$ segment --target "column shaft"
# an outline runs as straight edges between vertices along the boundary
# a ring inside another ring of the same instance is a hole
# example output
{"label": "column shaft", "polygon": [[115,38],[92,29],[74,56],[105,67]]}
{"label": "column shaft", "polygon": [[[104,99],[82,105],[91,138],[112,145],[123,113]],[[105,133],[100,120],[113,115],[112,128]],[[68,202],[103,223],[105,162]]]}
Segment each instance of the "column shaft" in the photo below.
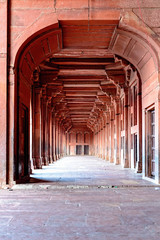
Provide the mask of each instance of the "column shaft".
{"label": "column shaft", "polygon": [[34,147],[34,164],[36,168],[42,168],[41,151],[41,89],[35,87],[34,90],[34,139],[33,143]]}

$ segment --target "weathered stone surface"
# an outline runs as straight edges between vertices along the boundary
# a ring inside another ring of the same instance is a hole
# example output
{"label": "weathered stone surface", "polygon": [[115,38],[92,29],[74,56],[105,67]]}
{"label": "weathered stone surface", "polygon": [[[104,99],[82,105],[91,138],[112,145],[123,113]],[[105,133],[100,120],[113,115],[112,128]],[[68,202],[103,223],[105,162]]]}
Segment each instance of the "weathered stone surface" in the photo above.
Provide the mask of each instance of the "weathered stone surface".
{"label": "weathered stone surface", "polygon": [[[94,158],[71,157],[65,158],[48,167],[43,167],[44,175],[39,172],[42,170],[35,170],[35,176],[43,181],[35,183],[32,189],[27,189],[27,185],[23,190],[13,189],[13,191],[4,190],[0,190],[1,199],[0,202],[0,238],[5,239],[19,240],[23,238],[32,240],[41,239],[53,239],[57,240],[64,239],[77,239],[81,240],[86,239],[90,240],[109,239],[144,239],[156,239],[159,235],[159,226],[158,221],[160,216],[158,210],[160,206],[159,199],[160,195],[160,191],[159,187],[145,187],[144,182],[136,177],[135,173],[129,174],[130,170],[122,170],[119,166],[115,166],[107,163],[102,160]],[[107,188],[100,187],[103,182],[123,184],[124,188],[116,188],[116,186]],[[94,183],[99,181],[99,187],[94,187]],[[54,182],[50,182],[51,176],[54,178]],[[50,188],[54,183],[56,188]],[[67,183],[70,188],[66,188]],[[78,184],[83,184],[80,188]],[[72,181],[76,178],[77,182]],[[137,182],[135,187],[132,186]],[[59,183],[57,181],[59,175]],[[53,177],[56,173],[56,178]]]}

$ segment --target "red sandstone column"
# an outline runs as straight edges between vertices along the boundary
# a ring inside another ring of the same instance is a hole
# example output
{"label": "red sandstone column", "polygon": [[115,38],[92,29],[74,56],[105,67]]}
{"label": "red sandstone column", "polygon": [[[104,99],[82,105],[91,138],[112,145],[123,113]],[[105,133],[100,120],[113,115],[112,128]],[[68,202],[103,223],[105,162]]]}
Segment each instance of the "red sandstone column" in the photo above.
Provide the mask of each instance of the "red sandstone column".
{"label": "red sandstone column", "polygon": [[42,143],[42,163],[43,165],[47,165],[48,161],[47,156],[47,100],[44,92],[42,99],[42,125],[43,123],[42,132],[42,140],[43,138]]}
{"label": "red sandstone column", "polygon": [[61,122],[60,120],[59,127],[59,147],[60,149],[59,154],[59,158],[63,157],[62,156],[62,153],[63,149],[62,151],[63,145],[63,140],[62,127]]}
{"label": "red sandstone column", "polygon": [[109,123],[110,121],[109,116],[109,112],[107,112],[106,117],[106,160],[109,161],[109,153],[110,141],[109,136],[110,138],[109,131],[110,124]]}
{"label": "red sandstone column", "polygon": [[114,109],[115,108],[111,107],[110,114],[110,156],[109,160],[112,164],[114,161]]}
{"label": "red sandstone column", "polygon": [[57,131],[55,132],[57,132],[56,139],[57,146],[56,151],[57,161],[59,158],[59,120],[57,120],[57,128],[56,126]]}
{"label": "red sandstone column", "polygon": [[102,159],[103,155],[103,121],[101,118],[100,127],[101,141],[101,147],[100,156]]}
{"label": "red sandstone column", "polygon": [[99,143],[100,145],[99,138],[99,125],[97,125],[97,157],[99,157],[99,146],[100,148]]}
{"label": "red sandstone column", "polygon": [[137,173],[141,173],[142,171],[142,100],[141,87],[141,83],[139,78],[137,81],[137,160],[136,171]]}
{"label": "red sandstone column", "polygon": [[44,164],[47,166],[48,164],[49,166],[49,149],[48,151],[49,145],[49,141],[48,136],[49,132],[48,119],[48,110],[49,100],[47,97],[46,101],[46,105],[45,118],[46,119],[45,124],[45,160],[46,160]]}
{"label": "red sandstone column", "polygon": [[96,147],[96,155],[98,158],[98,142],[99,144],[98,140],[99,142],[98,138],[99,140],[98,131],[98,125],[96,128],[96,136],[97,134],[96,139],[96,144],[97,142]]}
{"label": "red sandstone column", "polygon": [[98,157],[102,156],[100,155],[101,153],[101,128],[100,123],[99,121],[98,132],[99,137],[98,142]]}
{"label": "red sandstone column", "polygon": [[[0,187],[6,184],[6,159],[6,153],[7,127],[7,118],[6,120],[7,112],[7,107],[6,109],[7,103],[7,99],[6,95],[7,91],[7,4],[8,0],[4,1],[6,0],[0,2],[0,35],[1,33],[0,40],[0,105],[1,109],[0,124]],[[9,152],[9,156],[13,154],[12,152],[13,144],[11,139],[10,143],[9,148],[10,146]],[[13,131],[9,132],[9,137],[13,139],[12,132]],[[13,165],[12,161],[10,164]]]}
{"label": "red sandstone column", "polygon": [[102,155],[102,128],[101,121],[100,119],[99,127],[100,141],[100,145],[99,156],[101,159]]}
{"label": "red sandstone column", "polygon": [[[42,166],[44,165],[44,142],[43,144],[44,140],[44,133],[43,135],[44,129],[44,122],[43,117],[44,119],[43,115],[44,109],[44,100],[43,96],[41,98],[41,152]],[[33,123],[31,124],[34,124],[34,116],[32,121]],[[42,95],[43,95],[43,90],[42,91]]]}
{"label": "red sandstone column", "polygon": [[[131,109],[129,95],[128,98],[128,167],[131,168]],[[129,94],[129,88],[128,90],[128,96]]]}
{"label": "red sandstone column", "polygon": [[56,122],[55,127],[56,129],[55,134],[56,132],[55,137],[55,143],[56,149],[55,147],[56,151],[55,152],[56,156],[56,160],[58,160],[58,121],[56,118]]}
{"label": "red sandstone column", "polygon": [[61,154],[61,130],[60,121],[59,119],[58,128],[58,146],[59,146],[58,150],[59,148],[58,153],[58,157],[60,160]]}
{"label": "red sandstone column", "polygon": [[101,151],[101,157],[103,160],[103,154],[104,140],[104,126],[103,119],[102,117],[101,126],[101,140],[102,144]]}
{"label": "red sandstone column", "polygon": [[129,108],[128,103],[128,88],[125,88],[124,91],[125,92],[124,99],[124,128],[125,132],[124,143],[124,167],[127,168],[129,167],[129,163],[128,148],[128,106]]}
{"label": "red sandstone column", "polygon": [[105,150],[106,142],[105,131],[106,133],[105,129],[106,127],[104,122],[103,131],[103,159],[105,159]]}
{"label": "red sandstone column", "polygon": [[52,164],[54,162],[53,151],[54,146],[53,145],[53,108],[51,104],[50,112],[51,110],[50,115],[50,141],[51,151],[50,149],[51,153],[50,151],[51,160]]}
{"label": "red sandstone column", "polygon": [[48,147],[48,163],[51,163],[50,150],[50,101],[48,101],[47,108],[47,112],[48,116],[47,121],[48,119],[47,124],[47,133]]}
{"label": "red sandstone column", "polygon": [[62,129],[62,158],[64,156],[65,150],[65,137],[63,127]]}
{"label": "red sandstone column", "polygon": [[101,156],[102,160],[104,157],[104,122],[102,117],[101,127],[101,131],[102,137],[101,135],[102,141],[101,139],[102,143]]}
{"label": "red sandstone column", "polygon": [[106,161],[107,151],[107,126],[106,123],[107,123],[106,119],[107,121],[106,117],[106,113],[105,111],[105,116],[104,129],[104,158]]}
{"label": "red sandstone column", "polygon": [[104,158],[106,161],[107,155],[107,115],[105,111],[105,117],[104,130]]}
{"label": "red sandstone column", "polygon": [[96,155],[96,128],[94,131],[93,139],[94,147],[93,145],[94,151],[93,149],[95,157]]}
{"label": "red sandstone column", "polygon": [[37,87],[35,87],[34,90],[34,139],[33,143],[34,147],[34,157],[33,155],[34,160],[33,162],[35,166],[37,169],[41,169],[42,168],[41,153],[41,92],[42,92],[41,88]]}
{"label": "red sandstone column", "polygon": [[[15,125],[14,127],[15,119],[15,102],[14,98],[15,90],[15,85],[16,71],[15,73],[13,67],[10,67],[9,75],[8,90],[8,119],[9,117],[8,126],[8,150],[7,175],[7,183],[11,185],[13,184],[14,178],[14,168],[13,170],[14,164],[14,148],[15,144],[13,136],[15,135],[14,131]],[[0,77],[1,79],[1,75],[0,73]],[[0,132],[2,133],[1,129]],[[1,176],[1,171],[0,174]],[[3,117],[5,117],[4,115]],[[0,140],[1,142],[1,138]],[[2,159],[4,159],[3,157]],[[1,170],[1,166],[0,168]],[[0,181],[1,183],[1,179]],[[1,101],[1,98],[0,100]],[[1,143],[2,145],[2,142]]]}
{"label": "red sandstone column", "polygon": [[64,150],[63,151],[64,147],[64,137],[63,133],[62,122],[61,124],[61,157],[63,157],[63,154]]}
{"label": "red sandstone column", "polygon": [[55,135],[55,114],[53,109],[52,111],[52,153],[53,161],[56,161],[56,157],[55,150],[56,146],[55,139],[56,138]]}
{"label": "red sandstone column", "polygon": [[120,164],[120,99],[118,98],[116,99],[115,100],[115,116],[116,124],[115,128],[116,136],[116,155],[115,164]]}
{"label": "red sandstone column", "polygon": [[96,128],[95,139],[96,143],[95,144],[95,154],[97,157],[98,154],[98,150],[97,152],[98,148],[98,132]]}
{"label": "red sandstone column", "polygon": [[100,135],[99,126],[99,122],[97,128],[98,139],[96,140],[98,140],[97,143],[97,155],[99,158],[100,145]]}
{"label": "red sandstone column", "polygon": [[97,138],[96,134],[97,136],[96,131],[95,129],[94,132],[94,147],[93,145],[94,149],[94,154],[96,157],[96,151],[97,145],[97,141],[96,136]]}
{"label": "red sandstone column", "polygon": [[103,159],[105,159],[106,155],[106,120],[104,115],[103,129]]}
{"label": "red sandstone column", "polygon": [[62,130],[62,146],[61,153],[61,157],[63,157],[65,152],[65,137],[64,133],[63,124],[61,123],[62,128],[61,132]]}
{"label": "red sandstone column", "polygon": [[98,129],[96,129],[96,156],[98,156]]}
{"label": "red sandstone column", "polygon": [[107,160],[108,150],[107,152],[108,148],[107,150],[108,146],[108,127],[107,118],[106,120],[105,133],[105,160]]}
{"label": "red sandstone column", "polygon": [[64,156],[68,155],[67,154],[67,135],[65,129],[63,130],[64,142],[63,155]]}
{"label": "red sandstone column", "polygon": [[49,102],[48,105],[48,159],[49,163],[52,163],[52,115],[51,106],[51,102]]}
{"label": "red sandstone column", "polygon": [[69,154],[69,133],[67,131],[66,135],[67,139],[66,150],[68,156]]}
{"label": "red sandstone column", "polygon": [[58,122],[58,160],[60,158],[60,154],[61,144],[61,137],[60,139],[61,135],[60,129],[61,131],[60,126],[60,122]]}

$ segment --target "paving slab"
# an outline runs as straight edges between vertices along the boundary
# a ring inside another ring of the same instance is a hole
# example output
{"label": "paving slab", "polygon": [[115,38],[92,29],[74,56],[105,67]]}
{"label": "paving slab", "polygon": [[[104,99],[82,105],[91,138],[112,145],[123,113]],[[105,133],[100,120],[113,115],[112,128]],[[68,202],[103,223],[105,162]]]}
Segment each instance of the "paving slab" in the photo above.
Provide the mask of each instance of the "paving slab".
{"label": "paving slab", "polygon": [[141,176],[128,169],[123,169],[119,166],[115,166],[103,160],[95,158],[76,158],[76,163],[74,157],[72,158],[64,158],[49,166],[45,167],[41,170],[35,170],[32,176],[31,183],[25,185],[23,184],[16,185],[11,189],[0,190],[0,240],[97,240],[156,240],[160,238],[160,227],[159,223],[160,219],[160,187],[141,179]]}
{"label": "paving slab", "polygon": [[7,190],[0,190],[0,239],[15,240],[39,240],[43,239],[50,240],[72,240],[76,239],[81,240],[104,240],[108,239],[125,240],[159,239],[160,233],[160,228],[159,224],[160,216],[160,189],[156,190],[154,187],[150,188],[146,187],[137,188],[97,189],[96,188],[82,189],[55,189],[15,190],[11,191]]}

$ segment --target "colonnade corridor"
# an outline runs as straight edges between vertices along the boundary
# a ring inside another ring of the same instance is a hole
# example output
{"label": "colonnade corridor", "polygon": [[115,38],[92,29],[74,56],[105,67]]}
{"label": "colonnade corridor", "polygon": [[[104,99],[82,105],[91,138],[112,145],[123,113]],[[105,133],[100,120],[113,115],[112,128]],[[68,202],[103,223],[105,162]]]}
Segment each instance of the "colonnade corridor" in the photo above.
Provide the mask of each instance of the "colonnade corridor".
{"label": "colonnade corridor", "polygon": [[0,0],[0,72],[0,104],[1,108],[0,123],[0,240],[160,240],[160,235],[160,56],[160,0],[131,1],[127,0],[42,0],[12,0]]}
{"label": "colonnade corridor", "polygon": [[27,184],[20,184],[14,185],[10,190],[0,190],[0,239],[33,240],[42,239],[53,240],[109,240],[113,239],[120,240],[143,240],[158,239],[160,228],[159,224],[160,214],[159,207],[160,209],[160,187],[142,179],[141,174],[137,174],[131,169],[124,169],[120,166],[98,158],[90,156],[68,156],[40,169],[35,169],[31,177],[31,182]]}
{"label": "colonnade corridor", "polygon": [[136,187],[143,186],[153,186],[153,183],[142,179],[142,174],[137,174],[132,170],[128,168],[124,168],[120,165],[116,165],[102,159],[92,156],[80,156],[68,156],[64,157],[57,161],[52,164],[45,166],[41,169],[34,169],[30,177],[30,184],[25,184],[15,185],[13,189],[40,188],[54,188],[54,186],[57,188],[63,186],[71,188],[74,187],[96,187],[100,188],[109,187],[117,187],[138,186]]}

